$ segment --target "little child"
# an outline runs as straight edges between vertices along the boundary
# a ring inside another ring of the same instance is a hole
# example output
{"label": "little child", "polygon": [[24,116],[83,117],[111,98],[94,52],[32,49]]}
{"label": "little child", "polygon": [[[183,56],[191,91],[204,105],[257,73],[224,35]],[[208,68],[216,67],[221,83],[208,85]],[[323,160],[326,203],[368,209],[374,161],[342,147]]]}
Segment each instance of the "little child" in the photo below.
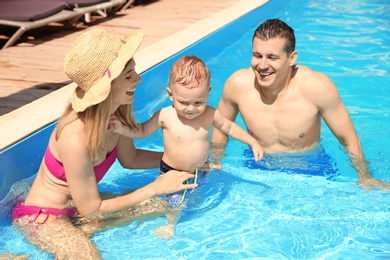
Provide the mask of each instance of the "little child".
{"label": "little child", "polygon": [[[127,126],[122,124],[117,118],[112,118],[110,122],[110,127],[112,131],[131,138],[142,138],[151,135],[161,127],[163,131],[164,152],[161,164],[161,170],[164,174],[168,169],[176,169],[195,173],[208,160],[209,150],[209,136],[211,125],[232,137],[251,146],[254,154],[255,160],[258,161],[263,157],[264,151],[256,139],[235,123],[223,117],[217,109],[207,105],[208,95],[211,89],[210,84],[210,73],[203,61],[196,57],[192,56],[185,56],[175,62],[171,68],[170,73],[169,85],[167,92],[174,105],[160,109],[156,112],[151,119],[139,125],[139,129],[132,129]],[[173,206],[179,205],[175,202]]]}
{"label": "little child", "polygon": [[[235,123],[223,117],[217,109],[207,105],[208,95],[211,89],[210,84],[210,80],[211,74],[203,61],[192,55],[188,55],[181,58],[174,63],[170,71],[169,86],[167,90],[170,99],[174,105],[157,110],[151,119],[139,125],[138,129],[131,128],[121,123],[117,118],[113,117],[110,122],[110,129],[114,132],[132,138],[142,138],[151,135],[161,127],[163,131],[164,152],[162,160],[160,164],[160,176],[171,169],[175,169],[195,173],[194,183],[206,176],[207,172],[198,170],[208,161],[209,149],[209,137],[211,125],[228,135],[251,146],[254,154],[255,160],[258,161],[263,157],[264,151],[256,139]],[[184,199],[186,191],[168,194],[168,202],[171,207],[177,207]]]}

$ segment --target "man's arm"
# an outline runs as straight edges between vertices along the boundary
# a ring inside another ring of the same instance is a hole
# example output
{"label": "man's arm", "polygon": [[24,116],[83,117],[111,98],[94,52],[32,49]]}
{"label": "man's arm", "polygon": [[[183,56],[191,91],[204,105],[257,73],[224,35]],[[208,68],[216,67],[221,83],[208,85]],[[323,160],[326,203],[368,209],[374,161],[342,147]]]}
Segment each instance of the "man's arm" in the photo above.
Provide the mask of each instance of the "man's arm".
{"label": "man's arm", "polygon": [[[237,72],[229,77],[225,83],[223,90],[222,96],[219,102],[218,109],[221,114],[227,119],[234,122],[239,111],[237,103],[234,100],[235,93],[237,88],[235,83],[236,79],[235,80]],[[213,128],[212,136],[211,141],[213,145],[221,145],[225,144],[228,140],[228,136],[216,128]]]}
{"label": "man's arm", "polygon": [[[226,81],[224,86],[223,91],[218,107],[219,112],[226,118],[234,122],[235,119],[238,113],[238,106],[232,98],[234,96],[235,88],[235,84],[234,84],[236,72],[235,74],[231,75]],[[224,155],[225,146],[228,140],[228,136],[221,131],[215,127],[213,127],[211,141],[211,160],[210,167],[218,169],[222,168],[221,163],[220,162]]]}
{"label": "man's arm", "polygon": [[348,154],[353,164],[353,166],[356,170],[359,178],[358,184],[366,186],[376,186],[376,187],[389,189],[390,185],[386,183],[373,178],[368,166],[368,162],[364,158],[363,151],[353,123],[347,109],[341,99],[338,90],[334,84],[326,75],[315,72],[315,77],[319,77],[316,80],[321,83],[315,86],[315,91],[317,92],[313,98],[318,105],[320,113],[322,117],[334,135],[338,140],[340,144],[344,146],[348,150]]}

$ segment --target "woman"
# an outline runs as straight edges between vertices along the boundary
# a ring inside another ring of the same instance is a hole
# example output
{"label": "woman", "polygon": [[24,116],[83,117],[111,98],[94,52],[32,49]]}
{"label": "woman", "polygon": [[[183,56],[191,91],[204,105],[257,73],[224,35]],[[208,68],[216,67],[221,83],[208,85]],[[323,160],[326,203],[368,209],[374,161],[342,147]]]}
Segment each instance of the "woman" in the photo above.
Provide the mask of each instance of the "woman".
{"label": "woman", "polygon": [[183,182],[195,175],[185,172],[172,171],[158,178],[153,182],[129,194],[105,200],[100,197],[97,184],[117,158],[124,168],[150,168],[158,167],[163,153],[135,149],[133,140],[111,132],[108,128],[109,118],[114,115],[131,128],[137,127],[132,114],[132,107],[136,85],[141,79],[135,70],[135,62],[132,57],[143,39],[145,33],[139,32],[128,33],[121,41],[103,29],[93,29],[77,38],[64,59],[65,74],[78,85],[71,98],[71,102],[60,119],[50,138],[45,154],[31,189],[25,201],[19,201],[12,214],[13,224],[21,230],[29,241],[45,251],[55,254],[58,259],[100,259],[99,251],[84,232],[72,224],[70,220],[76,213],[90,220],[104,220],[120,216],[126,210],[145,200],[157,196],[195,187],[197,184],[184,185]]}

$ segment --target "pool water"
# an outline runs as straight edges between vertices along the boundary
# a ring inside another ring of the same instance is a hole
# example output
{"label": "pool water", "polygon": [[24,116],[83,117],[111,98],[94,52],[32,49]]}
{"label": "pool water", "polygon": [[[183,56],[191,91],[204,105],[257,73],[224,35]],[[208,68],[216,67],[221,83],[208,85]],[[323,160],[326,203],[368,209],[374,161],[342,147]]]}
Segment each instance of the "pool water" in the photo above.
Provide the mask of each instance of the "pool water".
{"label": "pool water", "polygon": [[[175,236],[169,240],[160,240],[154,233],[155,229],[167,223],[165,217],[159,217],[93,234],[92,239],[100,250],[104,259],[390,259],[390,193],[375,189],[368,191],[356,185],[357,175],[344,151],[324,123],[320,147],[309,151],[292,155],[282,154],[268,155],[258,164],[254,163],[246,145],[231,139],[227,147],[222,169],[211,171],[206,183],[189,196],[188,207],[182,211],[182,215],[176,226]],[[178,55],[158,66],[159,74],[152,70],[143,74],[143,82],[137,87],[135,108],[137,120],[143,121],[149,118],[157,109],[171,104],[165,93],[169,67],[178,58],[185,54],[194,54],[205,60],[212,74],[210,105],[217,106],[224,82],[231,73],[250,64],[252,34],[258,24],[268,18],[279,17],[294,28],[297,40],[298,62],[325,73],[335,82],[354,122],[373,176],[378,179],[390,182],[390,97],[389,93],[390,81],[390,6],[387,0],[353,1],[349,0],[305,1],[272,1],[227,28],[235,32],[228,37],[223,32],[226,28],[204,40],[209,48],[196,47],[185,50]],[[158,169],[146,170],[124,170],[117,162],[99,185],[101,190],[119,194],[127,189],[134,189],[154,180],[158,173]],[[26,241],[11,225],[9,218],[4,218],[0,224],[0,252],[11,252],[15,254],[30,254],[32,259],[53,259],[54,257],[37,249]],[[161,131],[150,137],[137,140],[137,147],[163,151]],[[243,126],[242,119],[238,117],[237,122]],[[214,38],[223,36],[223,41]]]}

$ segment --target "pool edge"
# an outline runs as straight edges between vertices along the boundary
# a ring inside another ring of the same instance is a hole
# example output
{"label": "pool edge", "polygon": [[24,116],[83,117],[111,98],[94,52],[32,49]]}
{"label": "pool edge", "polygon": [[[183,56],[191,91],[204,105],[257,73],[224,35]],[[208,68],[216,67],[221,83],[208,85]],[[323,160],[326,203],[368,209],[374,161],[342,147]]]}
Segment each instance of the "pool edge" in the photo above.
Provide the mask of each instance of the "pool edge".
{"label": "pool edge", "polygon": [[[270,1],[266,0],[242,0],[242,1],[186,28],[151,45],[137,52],[134,57],[137,62],[136,68],[139,74],[161,62],[227,24]],[[72,83],[62,88],[2,116],[0,116],[0,152],[31,134],[57,120],[63,112],[76,85]]]}

